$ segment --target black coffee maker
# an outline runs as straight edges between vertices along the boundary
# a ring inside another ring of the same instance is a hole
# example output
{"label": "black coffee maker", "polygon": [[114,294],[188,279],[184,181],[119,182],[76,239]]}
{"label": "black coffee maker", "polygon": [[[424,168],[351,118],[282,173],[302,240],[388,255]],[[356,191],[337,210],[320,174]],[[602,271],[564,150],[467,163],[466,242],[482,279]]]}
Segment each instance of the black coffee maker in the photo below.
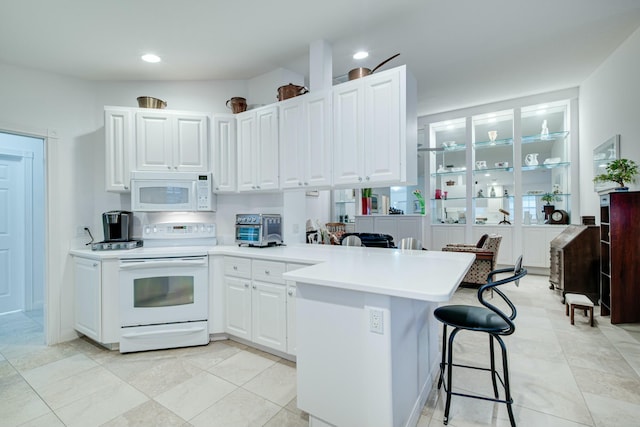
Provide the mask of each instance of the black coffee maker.
{"label": "black coffee maker", "polygon": [[123,242],[132,240],[133,232],[133,213],[128,211],[110,211],[102,214],[104,235],[104,242]]}

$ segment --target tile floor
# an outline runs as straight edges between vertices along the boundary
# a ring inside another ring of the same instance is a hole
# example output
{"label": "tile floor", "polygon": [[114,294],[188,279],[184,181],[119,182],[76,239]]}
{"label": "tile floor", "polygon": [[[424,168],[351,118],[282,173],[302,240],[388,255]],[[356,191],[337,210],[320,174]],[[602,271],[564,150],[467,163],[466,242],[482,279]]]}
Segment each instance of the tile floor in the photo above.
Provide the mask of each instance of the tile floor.
{"label": "tile floor", "polygon": [[[292,427],[308,425],[307,416],[296,408],[295,364],[231,341],[211,343],[207,346],[129,354],[124,355],[98,347],[83,339],[48,347],[42,345],[42,319],[20,313],[0,316],[0,426],[243,426]],[[600,318],[596,307],[596,328],[589,327],[587,318],[576,312],[576,325],[572,327],[557,294],[548,289],[547,277],[528,275],[517,288],[510,284],[506,291],[518,308],[517,332],[506,339],[509,352],[515,415],[519,426],[632,426],[640,424],[640,324],[612,326],[607,318]],[[453,397],[449,426],[509,426],[505,405]],[[456,340],[456,354],[460,361],[486,360],[487,345],[485,336],[462,332]],[[485,373],[454,370],[454,389],[490,392],[490,382]],[[434,388],[418,422],[419,427],[442,426],[443,395]],[[455,303],[476,303],[475,290],[461,288],[454,297]]]}

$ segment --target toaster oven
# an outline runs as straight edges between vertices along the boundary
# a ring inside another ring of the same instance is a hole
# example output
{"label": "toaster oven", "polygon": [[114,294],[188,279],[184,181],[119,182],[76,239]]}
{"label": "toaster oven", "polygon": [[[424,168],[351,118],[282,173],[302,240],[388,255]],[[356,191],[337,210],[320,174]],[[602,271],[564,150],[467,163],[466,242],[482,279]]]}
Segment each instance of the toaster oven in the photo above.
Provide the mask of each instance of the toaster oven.
{"label": "toaster oven", "polygon": [[280,214],[237,214],[235,228],[235,242],[240,246],[245,245],[249,246],[262,247],[274,245],[280,245],[283,243],[282,236],[282,223]]}

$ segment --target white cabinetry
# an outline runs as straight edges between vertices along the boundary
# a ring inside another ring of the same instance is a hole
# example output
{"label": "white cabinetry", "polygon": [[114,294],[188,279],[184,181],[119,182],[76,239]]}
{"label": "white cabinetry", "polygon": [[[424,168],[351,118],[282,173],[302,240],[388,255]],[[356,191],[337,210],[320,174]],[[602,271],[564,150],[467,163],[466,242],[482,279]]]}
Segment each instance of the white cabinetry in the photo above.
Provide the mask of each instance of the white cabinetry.
{"label": "white cabinetry", "polygon": [[148,170],[163,171],[170,170],[196,172],[208,172],[207,121],[207,114],[163,111],[137,111],[136,116],[136,170]]}
{"label": "white cabinetry", "polygon": [[99,260],[74,256],[74,281],[75,285],[74,300],[74,327],[80,333],[100,343],[107,344],[115,344],[119,342],[120,325],[119,318],[118,264],[118,259]]}
{"label": "white cabinetry", "polygon": [[368,216],[356,216],[355,227],[355,232],[365,232],[387,234],[392,236],[397,246],[402,238],[411,237],[423,242],[423,228],[422,224],[423,218],[421,215],[370,215]]}
{"label": "white cabinetry", "polygon": [[225,331],[229,334],[278,351],[287,352],[287,308],[286,287],[282,275],[285,270],[285,264],[280,262],[257,260],[235,257],[225,257]]}
{"label": "white cabinetry", "polygon": [[523,226],[522,232],[523,234],[523,260],[526,260],[526,266],[550,268],[550,242],[564,230],[567,226]]}
{"label": "white cabinetry", "polygon": [[396,184],[416,181],[417,167],[417,129],[415,103],[415,81],[406,71],[406,67],[403,66],[335,86],[333,92],[334,186],[370,187],[382,184]]}
{"label": "white cabinetry", "polygon": [[[287,289],[287,353],[295,356],[297,353],[297,340],[296,333],[297,335],[296,310],[296,295],[297,291],[296,282],[292,281],[286,281]],[[286,268],[287,272],[295,270],[306,267],[309,265],[292,263],[287,263]]]}
{"label": "white cabinetry", "polygon": [[465,243],[465,230],[464,226],[458,225],[451,225],[445,226],[431,226],[431,246],[427,249],[439,251],[443,247],[450,243]]}
{"label": "white cabinetry", "polygon": [[279,154],[278,148],[279,144],[278,135],[278,109],[275,105],[260,108],[242,113],[236,115],[237,124],[238,152],[238,190],[244,191],[277,190],[279,186],[278,174]]}
{"label": "white cabinetry", "polygon": [[233,192],[237,191],[237,168],[236,145],[236,124],[235,117],[229,114],[221,115],[215,114],[212,119],[212,162],[214,182],[213,191],[218,193]]}
{"label": "white cabinetry", "polygon": [[252,333],[251,328],[251,259],[231,257],[225,257],[224,261],[225,279],[225,332],[244,339],[251,340]]}
{"label": "white cabinetry", "polygon": [[123,192],[128,192],[130,183],[130,173],[133,159],[134,139],[133,112],[130,110],[126,110],[117,108],[105,107],[104,115],[105,125],[105,179],[106,191]]}
{"label": "white cabinetry", "polygon": [[329,187],[331,183],[332,144],[331,139],[331,96],[322,92],[307,94],[284,101],[279,104],[280,135],[280,184],[283,189],[296,188],[312,188]]}

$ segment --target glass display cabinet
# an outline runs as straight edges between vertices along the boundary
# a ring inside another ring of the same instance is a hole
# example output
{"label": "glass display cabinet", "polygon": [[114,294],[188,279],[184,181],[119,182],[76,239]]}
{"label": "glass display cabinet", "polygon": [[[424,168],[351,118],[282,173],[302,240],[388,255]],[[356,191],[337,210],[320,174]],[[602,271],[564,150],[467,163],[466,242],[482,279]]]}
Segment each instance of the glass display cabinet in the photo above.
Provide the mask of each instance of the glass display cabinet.
{"label": "glass display cabinet", "polygon": [[[521,123],[522,131],[521,148],[522,164],[522,218],[523,224],[568,223],[568,213],[570,209],[570,173],[568,109],[568,102],[556,102],[558,103],[534,105],[522,108],[522,116]],[[562,212],[562,218],[550,221],[551,214],[557,210]]]}
{"label": "glass display cabinet", "polygon": [[429,128],[430,134],[430,145],[432,149],[431,170],[431,191],[429,196],[431,209],[431,220],[433,224],[446,223],[450,224],[459,223],[466,223],[467,219],[466,193],[467,183],[466,150],[467,146],[466,119],[449,120],[431,124]]}
{"label": "glass display cabinet", "polygon": [[508,110],[479,115],[472,118],[473,130],[473,170],[472,177],[474,188],[473,198],[474,224],[511,225],[511,218],[514,212],[514,164],[513,160],[514,134],[514,115],[513,110]]}

